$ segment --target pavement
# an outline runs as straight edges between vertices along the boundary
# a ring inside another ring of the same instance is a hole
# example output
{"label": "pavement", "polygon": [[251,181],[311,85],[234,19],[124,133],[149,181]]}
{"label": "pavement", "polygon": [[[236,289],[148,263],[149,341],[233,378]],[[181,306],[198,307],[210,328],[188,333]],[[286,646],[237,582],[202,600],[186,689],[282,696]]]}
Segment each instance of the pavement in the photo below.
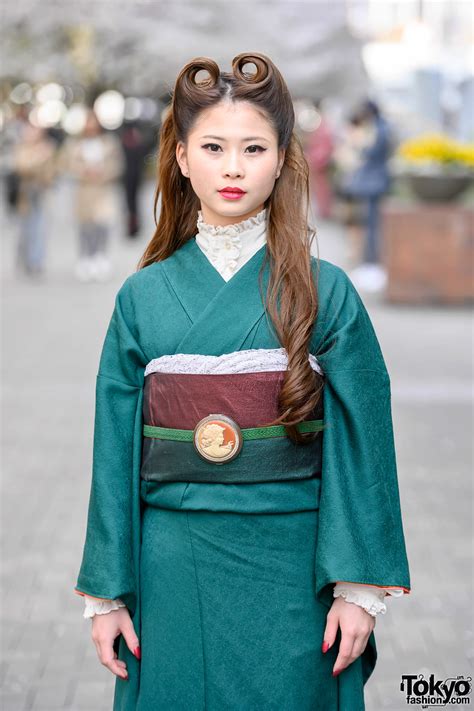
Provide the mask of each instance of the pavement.
{"label": "pavement", "polygon": [[[113,228],[110,245],[115,274],[107,283],[80,284],[74,277],[76,238],[68,183],[58,185],[48,197],[48,272],[42,279],[32,280],[18,274],[13,263],[18,229],[13,218],[2,209],[3,340],[2,377],[3,392],[2,586],[1,616],[2,620],[1,697],[3,711],[106,711],[112,708],[114,676],[99,663],[90,636],[90,622],[82,618],[83,600],[73,593],[84,539],[91,469],[95,376],[103,340],[117,290],[134,269],[154,229],[151,212],[153,185],[147,184],[140,197],[145,222],[138,240],[125,238],[119,218]],[[361,294],[375,327],[391,377],[393,413],[401,500],[413,591],[401,599],[387,599],[388,614],[377,617],[376,636],[379,657],[375,673],[366,685],[366,711],[401,711],[408,707],[400,688],[402,673],[441,679],[472,675],[473,643],[472,618],[472,451],[469,435],[472,430],[471,380],[472,376],[472,324],[468,308],[397,306],[385,303],[382,295]],[[345,232],[337,223],[318,222],[319,256],[347,268],[348,262]]]}

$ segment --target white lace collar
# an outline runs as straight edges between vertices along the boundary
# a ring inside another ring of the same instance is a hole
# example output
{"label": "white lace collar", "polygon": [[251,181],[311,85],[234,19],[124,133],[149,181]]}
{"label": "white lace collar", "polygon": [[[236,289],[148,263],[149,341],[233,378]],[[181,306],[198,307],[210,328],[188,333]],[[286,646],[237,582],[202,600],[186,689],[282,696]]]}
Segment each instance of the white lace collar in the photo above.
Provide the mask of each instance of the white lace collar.
{"label": "white lace collar", "polygon": [[201,209],[198,212],[196,242],[200,248],[223,277],[227,280],[266,242],[266,221],[267,211],[265,207],[256,215],[239,222],[223,226],[215,226],[204,222]]}
{"label": "white lace collar", "polygon": [[220,236],[225,235],[232,236],[236,234],[240,234],[252,231],[254,227],[261,226],[265,223],[267,210],[264,208],[256,215],[239,222],[223,226],[216,226],[204,222],[202,211],[200,209],[198,212],[197,226],[199,234],[205,234],[211,236]]}

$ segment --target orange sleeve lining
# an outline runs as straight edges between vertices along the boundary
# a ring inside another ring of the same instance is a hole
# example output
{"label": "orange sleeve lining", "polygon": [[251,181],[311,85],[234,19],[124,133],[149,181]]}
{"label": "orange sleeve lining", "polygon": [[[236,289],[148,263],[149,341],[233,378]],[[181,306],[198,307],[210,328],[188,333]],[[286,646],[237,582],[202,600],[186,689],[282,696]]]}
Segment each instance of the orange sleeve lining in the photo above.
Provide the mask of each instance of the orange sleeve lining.
{"label": "orange sleeve lining", "polygon": [[[107,600],[111,600],[111,598],[101,598],[97,597],[87,594],[88,595],[87,596],[97,600],[105,601]],[[74,592],[79,595],[81,596],[85,596],[86,594],[81,591],[74,589]]]}
{"label": "orange sleeve lining", "polygon": [[[389,586],[377,585],[365,583],[361,583],[357,582],[357,584],[365,585],[373,587],[389,589],[402,589],[406,594],[410,594],[411,590],[410,589],[403,586]],[[352,583],[350,582],[356,583],[356,581],[336,581],[336,583]]]}

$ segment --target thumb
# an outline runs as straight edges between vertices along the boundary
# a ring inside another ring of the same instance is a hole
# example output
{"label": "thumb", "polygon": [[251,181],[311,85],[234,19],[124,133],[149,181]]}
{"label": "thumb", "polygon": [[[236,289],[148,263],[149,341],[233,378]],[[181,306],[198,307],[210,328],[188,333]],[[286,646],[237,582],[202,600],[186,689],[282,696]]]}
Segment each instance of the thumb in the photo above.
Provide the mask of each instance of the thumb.
{"label": "thumb", "polygon": [[323,638],[322,649],[323,653],[327,652],[329,648],[333,645],[336,638],[337,633],[338,629],[338,616],[333,612],[335,611],[330,611],[327,616],[326,625]]}
{"label": "thumb", "polygon": [[139,644],[139,640],[137,636],[134,628],[133,623],[129,615],[128,615],[123,622],[121,626],[121,632],[129,649],[136,658],[139,659],[141,658],[141,653]]}

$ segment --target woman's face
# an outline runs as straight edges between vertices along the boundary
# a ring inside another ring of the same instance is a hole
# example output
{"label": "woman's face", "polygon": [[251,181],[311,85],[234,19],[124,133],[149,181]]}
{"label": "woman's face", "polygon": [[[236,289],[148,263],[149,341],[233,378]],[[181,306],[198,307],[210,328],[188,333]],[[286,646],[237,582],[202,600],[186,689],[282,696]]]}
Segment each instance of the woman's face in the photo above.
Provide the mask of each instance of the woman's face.
{"label": "woman's face", "polygon": [[[183,174],[189,178],[193,189],[200,200],[204,221],[210,224],[222,226],[235,223],[256,215],[263,209],[265,200],[270,196],[284,160],[285,150],[278,148],[277,134],[267,120],[248,102],[222,101],[216,105],[201,112],[188,136],[187,143],[177,142],[176,157]],[[236,200],[221,194],[223,188],[241,188],[244,194]]]}
{"label": "woman's face", "polygon": [[98,135],[101,131],[101,127],[99,122],[94,112],[89,111],[87,115],[86,122],[84,128],[84,134],[87,136],[93,136]]}
{"label": "woman's face", "polygon": [[22,133],[22,137],[25,142],[32,143],[38,142],[42,140],[45,135],[43,128],[39,127],[33,125],[28,122],[24,126]]}

